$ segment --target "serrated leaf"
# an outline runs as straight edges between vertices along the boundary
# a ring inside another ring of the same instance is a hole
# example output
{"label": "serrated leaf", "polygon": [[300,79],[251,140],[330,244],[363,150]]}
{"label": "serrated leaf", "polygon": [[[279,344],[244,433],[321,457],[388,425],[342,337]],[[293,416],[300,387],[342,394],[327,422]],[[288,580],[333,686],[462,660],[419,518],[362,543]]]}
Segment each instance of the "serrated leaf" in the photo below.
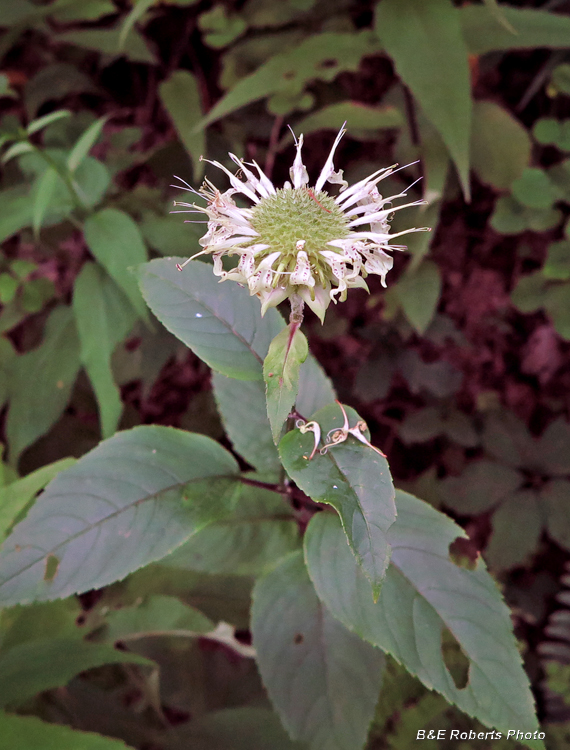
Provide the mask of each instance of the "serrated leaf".
{"label": "serrated leaf", "polygon": [[244,486],[232,515],[205,528],[167,557],[161,560],[161,565],[213,574],[258,575],[299,546],[299,537],[297,525],[281,495],[259,487]]}
{"label": "serrated leaf", "polygon": [[84,131],[71,150],[67,159],[67,167],[72,175],[78,167],[85,159],[101,134],[104,126],[108,119],[108,116],[103,116],[94,122]]}
{"label": "serrated leaf", "polygon": [[532,146],[528,131],[508,111],[493,101],[474,101],[473,116],[473,127],[471,139],[471,155],[472,167],[481,181],[499,189],[508,189],[516,179],[520,178],[524,170],[529,164]]}
{"label": "serrated leaf", "polygon": [[521,489],[508,496],[494,513],[492,517],[492,533],[485,552],[485,557],[491,569],[498,570],[504,570],[525,563],[532,554],[536,551],[542,530],[542,518],[537,493],[530,489]]}
{"label": "serrated leaf", "polygon": [[17,357],[12,364],[10,379],[10,402],[6,427],[11,463],[15,464],[22,451],[33,443],[37,438],[46,433],[59,418],[68,402],[80,366],[79,355],[79,342],[71,308],[66,306],[59,306],[53,310],[48,319],[42,343],[35,349]]}
{"label": "serrated leaf", "polygon": [[84,229],[85,239],[92,253],[127,296],[140,316],[147,317],[147,309],[137,284],[137,279],[133,268],[147,261],[147,251],[139,228],[132,218],[122,211],[112,208],[107,208],[90,215],[86,220]]}
{"label": "serrated leaf", "polygon": [[[153,561],[162,558],[207,524],[222,517],[231,509],[238,466],[232,456],[214,441],[203,436],[161,426],[142,426],[118,434],[100,444],[52,481],[24,519],[7,539],[0,554],[0,602],[3,606],[62,598],[74,593],[104,586]],[[45,580],[50,559],[57,566],[55,572]],[[215,493],[210,490],[214,481],[218,489]]]}
{"label": "serrated leaf", "polygon": [[262,365],[271,341],[282,328],[282,318],[274,308],[269,309],[264,318],[260,317],[260,302],[235,284],[219,284],[210,265],[198,262],[189,263],[180,273],[175,264],[183,262],[184,258],[166,258],[154,260],[142,266],[140,273],[140,283],[144,298],[151,309],[165,327],[181,340],[214,370],[230,377],[242,380],[263,380]]}
{"label": "serrated leaf", "polygon": [[416,97],[425,113],[439,132],[456,166],[465,196],[469,196],[469,151],[472,107],[467,49],[462,34],[459,11],[449,0],[432,0],[428,2],[418,3],[413,0],[384,0],[375,7],[375,30],[386,50],[395,63],[398,74]]}
{"label": "serrated leaf", "polygon": [[311,750],[359,750],[364,746],[381,684],[384,661],[380,652],[351,633],[328,613],[317,597],[306,570],[301,552],[289,556],[264,578],[260,579],[253,590],[252,633],[258,666],[269,695],[291,737],[295,740],[307,742]]}
{"label": "serrated leaf", "polygon": [[341,33],[327,32],[311,35],[291,50],[279,53],[273,56],[252,73],[237,82],[200,123],[200,127],[205,127],[244,106],[278,92],[301,93],[308,82],[315,79],[320,80],[331,81],[341,72],[345,70],[357,71],[361,58],[368,54],[373,54],[379,50],[377,39],[367,30],[356,33]]}
{"label": "serrated leaf", "polygon": [[64,458],[38,469],[24,477],[16,480],[5,486],[0,487],[0,545],[6,533],[20,512],[32,501],[36,494],[48,484],[57,474],[75,463],[75,458]]}
{"label": "serrated leaf", "polygon": [[568,16],[531,8],[515,8],[502,4],[500,7],[504,20],[516,31],[516,35],[502,25],[482,5],[464,5],[459,10],[462,29],[470,54],[481,55],[494,51],[521,49],[541,47],[552,48],[567,48],[570,31],[570,20]]}
{"label": "serrated leaf", "polygon": [[123,408],[119,390],[114,380],[111,365],[111,357],[116,346],[130,331],[136,320],[136,314],[128,299],[104,270],[94,263],[86,263],[75,281],[73,296],[73,309],[79,337],[81,362],[84,366],[92,384],[97,399],[100,415],[102,437],[110,437],[117,428]]}
{"label": "serrated leaf", "polygon": [[469,464],[459,477],[448,477],[440,483],[439,490],[444,503],[448,507],[461,514],[475,515],[491,509],[523,484],[524,478],[518,471],[502,464],[485,459],[480,459]]}
{"label": "serrated leaf", "polygon": [[90,732],[79,731],[63,725],[47,723],[34,716],[28,715],[24,716],[0,712],[0,735],[8,744],[10,750],[33,750],[40,747],[44,750],[130,750],[123,741]]}
{"label": "serrated leaf", "polygon": [[0,654],[0,706],[16,705],[46,690],[65,685],[76,675],[88,669],[108,664],[125,662],[149,666],[154,666],[153,662],[137,654],[120,651],[106,645],[93,644],[73,638],[53,638],[34,640],[15,646],[4,653]]}
{"label": "serrated leaf", "polygon": [[205,153],[206,147],[205,134],[203,130],[195,131],[195,127],[202,117],[201,101],[199,89],[195,76],[187,70],[176,70],[169,78],[159,84],[159,93],[161,100],[171,119],[182,143],[192,160],[193,171],[195,179],[199,179],[203,176],[204,167],[200,157]]}
{"label": "serrated leaf", "polygon": [[[387,533],[395,518],[394,489],[386,459],[373,449],[360,443],[352,435],[345,441],[331,448],[323,456],[319,451],[309,460],[314,444],[314,434],[310,432],[302,434],[298,428],[285,434],[279,445],[279,452],[284,467],[289,475],[302,490],[314,500],[332,505],[339,514],[350,546],[356,559],[372,585],[372,593],[377,596],[386,572],[390,555]],[[332,405],[318,411],[310,418],[319,424],[324,443],[327,435],[331,435],[343,426],[343,417],[338,405]],[[353,426],[361,419],[353,409],[346,408],[349,421]]]}
{"label": "serrated leaf", "polygon": [[105,627],[104,638],[109,641],[129,641],[149,637],[176,635],[199,635],[214,630],[214,623],[197,609],[183,603],[174,596],[154,595],[132,607],[124,607],[108,613],[105,618]]}
{"label": "serrated leaf", "polygon": [[421,335],[426,331],[435,314],[439,300],[442,284],[441,276],[438,266],[433,262],[424,260],[418,268],[402,276],[394,288],[406,317],[417,332]]}
{"label": "serrated leaf", "polygon": [[285,327],[272,341],[263,365],[263,371],[266,388],[267,411],[274,441],[278,443],[283,425],[294,404],[298,392],[300,367],[308,355],[308,343],[306,337],[299,329],[295,330],[292,337],[289,327]]}
{"label": "serrated leaf", "polygon": [[[305,536],[305,553],[309,574],[321,599],[334,616],[357,634],[390,654],[428,687],[441,693],[448,700],[489,727],[506,730],[515,726],[530,732],[538,729],[533,698],[512,631],[510,615],[494,582],[480,558],[474,571],[459,567],[449,557],[449,544],[465,533],[454,522],[425,503],[402,491],[397,491],[398,518],[388,535],[393,549],[392,560],[378,601],[375,605],[369,595],[369,584],[349,553],[338,520],[331,514],[321,513],[312,518]],[[449,630],[470,662],[467,686],[457,688],[442,656],[442,630]],[[542,741],[526,742],[529,747],[544,748]]]}

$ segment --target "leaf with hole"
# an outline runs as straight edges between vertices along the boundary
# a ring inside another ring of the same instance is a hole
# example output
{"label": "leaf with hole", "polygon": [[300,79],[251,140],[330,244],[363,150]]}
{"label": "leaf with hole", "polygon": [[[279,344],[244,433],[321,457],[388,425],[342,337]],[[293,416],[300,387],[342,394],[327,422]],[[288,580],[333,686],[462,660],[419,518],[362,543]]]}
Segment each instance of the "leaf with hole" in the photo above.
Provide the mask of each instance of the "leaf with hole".
{"label": "leaf with hole", "polygon": [[268,310],[265,317],[261,318],[259,301],[235,284],[219,284],[210,265],[198,262],[189,263],[182,272],[178,272],[176,265],[183,262],[184,258],[165,258],[154,260],[142,266],[140,273],[140,283],[144,298],[151,309],[164,326],[188,346],[214,370],[230,377],[245,380],[263,380],[262,365],[272,340],[282,328],[282,318],[274,308]]}
{"label": "leaf with hole", "polygon": [[17,525],[0,552],[0,602],[3,606],[62,598],[74,593],[102,587],[155,560],[162,558],[207,524],[225,516],[233,508],[238,467],[232,456],[210,438],[161,426],[142,426],[118,434],[100,444],[52,481],[21,523]]}
{"label": "leaf with hole", "polygon": [[270,697],[292,739],[306,742],[312,750],[360,750],[365,744],[369,725],[373,717],[382,678],[384,659],[379,651],[350,632],[332,616],[318,599],[299,551],[287,557],[271,572],[257,582],[253,593],[252,626],[253,643],[260,672]]}
{"label": "leaf with hole", "polygon": [[[339,514],[351,549],[358,563],[371,583],[374,596],[378,595],[388,566],[390,550],[387,538],[388,530],[395,520],[394,489],[386,458],[370,446],[361,444],[351,435],[346,440],[330,447],[323,456],[318,449],[310,459],[316,436],[312,431],[302,434],[299,428],[286,433],[279,445],[279,451],[283,465],[289,475],[301,489],[315,501],[332,505]],[[316,421],[320,426],[323,443],[334,442],[335,434],[343,427],[343,414],[337,404],[323,408],[311,416],[311,421]],[[354,410],[348,407],[346,411],[351,428],[359,423],[360,418]]]}
{"label": "leaf with hole", "polygon": [[[370,595],[369,584],[347,549],[339,521],[332,514],[320,513],[312,518],[305,536],[305,553],[309,574],[319,596],[331,613],[356,634],[390,654],[428,687],[441,693],[447,700],[486,725],[503,731],[513,727],[532,732],[538,729],[533,698],[512,630],[509,611],[480,557],[474,570],[459,567],[450,559],[449,546],[457,538],[467,535],[450,519],[411,495],[397,491],[398,519],[388,534],[393,556],[378,602],[374,603]],[[469,661],[467,685],[455,680],[444,659],[442,638],[443,633]],[[543,748],[542,741],[533,741],[528,747]]]}

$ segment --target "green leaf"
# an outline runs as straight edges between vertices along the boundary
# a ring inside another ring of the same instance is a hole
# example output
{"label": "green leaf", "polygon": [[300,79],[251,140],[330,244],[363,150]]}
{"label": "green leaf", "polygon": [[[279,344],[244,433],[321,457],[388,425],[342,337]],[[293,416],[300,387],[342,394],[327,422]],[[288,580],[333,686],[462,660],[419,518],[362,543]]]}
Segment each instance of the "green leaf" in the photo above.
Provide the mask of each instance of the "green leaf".
{"label": "green leaf", "polygon": [[159,84],[159,92],[160,98],[172,121],[182,144],[192,159],[193,171],[195,179],[201,179],[204,170],[203,163],[200,159],[206,149],[206,142],[203,130],[195,131],[195,127],[202,117],[201,101],[199,89],[195,76],[187,70],[176,70],[169,78]]}
{"label": "green leaf", "polygon": [[219,101],[202,121],[199,127],[205,127],[248,104],[278,92],[293,94],[301,93],[308,82],[315,80],[332,81],[342,70],[356,71],[363,56],[379,52],[377,40],[367,29],[356,33],[341,33],[327,32],[311,35],[291,50],[274,55],[251,74],[238,81],[224,97]]}
{"label": "green leaf", "polygon": [[7,164],[10,160],[23,154],[30,153],[35,150],[33,145],[27,141],[18,141],[8,148],[4,153],[2,157],[1,162],[3,165]]}
{"label": "green leaf", "polygon": [[537,120],[533,128],[533,135],[538,142],[545,145],[555,145],[561,150],[566,151],[570,151],[570,120],[561,121],[554,118],[549,118],[545,117]]}
{"label": "green leaf", "polygon": [[539,232],[546,231],[553,228],[561,222],[562,214],[558,209],[531,209],[524,206],[511,196],[500,196],[495,206],[494,212],[491,218],[490,225],[495,231],[506,234],[516,234],[529,229]]}
{"label": "green leaf", "polygon": [[[369,140],[373,138],[377,130],[399,128],[405,123],[401,111],[392,105],[378,106],[370,106],[361,102],[349,101],[341,101],[324,107],[308,115],[295,125],[296,132],[306,135],[320,130],[331,129],[337,131],[346,123],[347,131],[352,139],[363,140]],[[292,139],[292,135],[284,137],[282,144],[289,143]]]}
{"label": "green leaf", "polygon": [[[333,615],[356,634],[390,654],[428,687],[441,693],[449,701],[487,726],[503,730],[516,727],[529,732],[537,729],[533,699],[513,634],[509,611],[480,557],[475,570],[468,570],[455,564],[449,557],[449,546],[456,538],[465,536],[463,530],[448,518],[425,503],[402,491],[397,491],[398,518],[389,534],[392,550],[392,560],[378,602],[374,603],[369,594],[369,584],[349,553],[338,521],[332,514],[320,513],[312,518],[305,536],[305,553],[309,574],[321,599]],[[442,633],[448,630],[470,662],[467,686],[458,688],[445,663],[442,652]],[[536,741],[528,747],[544,748],[543,743]]]}
{"label": "green leaf", "polygon": [[265,708],[249,707],[237,707],[208,712],[202,716],[198,716],[178,729],[180,734],[193,750],[305,750],[306,746],[290,740],[275,713]]}
{"label": "green leaf", "polygon": [[299,387],[296,404],[296,408],[301,415],[310,415],[331,403],[336,399],[336,394],[331,381],[327,376],[318,362],[310,353],[301,366],[300,370]]}
{"label": "green leaf", "polygon": [[532,167],[527,167],[523,172],[522,176],[512,183],[512,193],[515,199],[519,201],[522,205],[530,208],[541,209],[550,209],[559,196],[555,187],[549,179],[547,174],[541,169]]}
{"label": "green leaf", "polygon": [[124,742],[94,733],[79,731],[66,726],[46,723],[34,716],[11,715],[0,711],[0,735],[8,744],[9,750],[30,750],[40,747],[44,750],[129,750]]}
{"label": "green leaf", "polygon": [[74,145],[69,154],[67,160],[67,167],[72,175],[78,167],[85,159],[101,134],[104,126],[108,119],[108,116],[103,116],[92,123],[83,133]]}
{"label": "green leaf", "polygon": [[511,294],[511,300],[517,309],[524,313],[533,312],[540,308],[544,305],[545,297],[545,291],[547,283],[541,272],[537,272],[520,278],[516,286]]}
{"label": "green leaf", "polygon": [[32,203],[30,199],[28,189],[24,189],[19,186],[0,191],[0,242],[4,242],[4,240],[15,234],[25,227],[31,225],[32,215]]}
{"label": "green leaf", "polygon": [[491,509],[523,484],[524,478],[519,472],[507,466],[485,459],[480,459],[469,464],[459,477],[448,477],[440,483],[439,490],[444,503],[448,507],[461,514],[475,515]]}
{"label": "green leaf", "polygon": [[66,32],[53,36],[56,42],[66,43],[100,52],[112,59],[121,56],[125,56],[133,62],[155,63],[155,59],[146,45],[142,36],[135,29],[130,33],[122,50],[119,45],[120,27],[106,29],[84,29]]}
{"label": "green leaf", "polygon": [[34,498],[36,494],[48,484],[57,474],[75,463],[75,458],[64,458],[40,468],[24,477],[0,488],[0,544],[16,518]]}
{"label": "green leaf", "polygon": [[91,668],[114,663],[131,663],[150,666],[154,666],[153,662],[137,654],[120,651],[106,645],[96,645],[85,641],[72,638],[40,639],[20,644],[0,655],[0,707],[21,703],[43,691],[67,684],[76,675]]}
{"label": "green leaf", "polygon": [[419,267],[401,277],[394,289],[404,312],[408,320],[421,336],[425,333],[435,314],[439,300],[442,284],[441,276],[438,266],[433,262],[424,260]]}
{"label": "green leaf", "polygon": [[[396,516],[393,485],[386,459],[370,447],[363,445],[350,435],[346,441],[332,447],[323,455],[317,450],[312,460],[308,458],[313,448],[315,435],[311,432],[301,433],[298,428],[287,433],[280,442],[279,451],[283,465],[289,475],[301,489],[315,501],[332,505],[339,514],[351,549],[372,585],[372,592],[377,596],[384,578],[390,555],[387,533]],[[331,405],[318,411],[310,418],[319,424],[323,438],[342,427],[343,417],[338,405]],[[346,408],[349,421],[353,426],[361,419],[353,409]]]}
{"label": "green leaf", "polygon": [[203,12],[199,17],[198,23],[199,27],[204,33],[204,39],[206,44],[215,48],[221,48],[230,44],[234,41],[244,32],[247,27],[247,23],[240,15],[228,14],[224,6],[216,5],[211,10]]}
{"label": "green leaf", "polygon": [[271,341],[282,328],[282,318],[273,308],[269,309],[265,317],[261,318],[259,301],[235,284],[220,284],[213,274],[211,266],[198,262],[191,263],[180,273],[175,266],[183,262],[183,258],[155,259],[141,268],[140,283],[144,298],[153,312],[168,330],[180,339],[214,370],[230,377],[242,380],[259,380],[263,378],[262,365]]}
{"label": "green leaf", "polygon": [[216,403],[226,432],[231,441],[235,451],[248,461],[258,471],[270,477],[278,477],[281,466],[278,453],[273,440],[268,420],[264,385],[262,381],[239,381],[214,372],[212,376],[212,382]]}
{"label": "green leaf", "polygon": [[92,384],[99,407],[102,437],[110,437],[117,428],[123,409],[119,390],[114,380],[111,365],[111,357],[116,346],[131,330],[136,320],[136,313],[124,294],[102,268],[93,263],[86,263],[75,281],[73,296],[73,309],[79,337],[81,362],[84,366]]}
{"label": "green leaf", "polygon": [[94,21],[105,15],[116,14],[116,6],[109,0],[75,0],[71,2],[68,0],[58,0],[50,5],[48,11],[51,16],[61,23],[68,23],[76,21]]}
{"label": "green leaf", "polygon": [[570,280],[570,240],[562,240],[562,241],[551,243],[548,248],[548,253],[546,261],[542,269],[542,274],[544,278],[551,280]]}
{"label": "green leaf", "polygon": [[474,102],[471,144],[471,157],[472,167],[481,181],[498,189],[509,189],[514,181],[522,176],[523,171],[529,164],[532,146],[528,131],[506,109],[491,101],[479,101]]}
{"label": "green leaf", "polygon": [[380,652],[351,633],[328,613],[315,594],[300,552],[289,556],[264,578],[260,579],[254,589],[252,615],[252,635],[260,672],[270,697],[291,737],[308,743],[312,750],[359,750],[364,746],[380,689],[384,662]]}
{"label": "green leaf", "polygon": [[552,72],[551,79],[551,84],[559,94],[570,94],[570,64],[564,62],[563,64],[557,65]]}
{"label": "green leaf", "polygon": [[122,211],[112,208],[106,208],[95,213],[87,218],[84,229],[85,237],[89,249],[130,300],[133,306],[141,316],[147,317],[147,310],[138,287],[136,275],[131,269],[147,260],[147,253],[143,238],[137,225],[130,216]]}
{"label": "green leaf", "polygon": [[497,21],[484,6],[471,4],[462,6],[459,10],[462,29],[469,52],[475,55],[482,55],[489,52],[542,47],[551,48],[567,48],[570,31],[570,18],[565,15],[551,13],[543,10],[513,8],[503,4],[499,6],[505,21],[516,31],[515,35]]}
{"label": "green leaf", "polygon": [[57,110],[45,115],[30,122],[26,129],[28,136],[32,135],[51,124],[64,118],[70,117],[72,113],[68,110]]}
{"label": "green leaf", "polygon": [[512,26],[506,18],[503,11],[505,6],[499,5],[498,0],[483,0],[488,9],[490,13],[496,20],[499,23],[508,31],[516,36],[517,32]]}
{"label": "green leaf", "polygon": [[568,284],[557,284],[546,289],[544,297],[544,306],[552,320],[555,329],[560,336],[566,340],[570,340],[570,296]]}
{"label": "green leaf", "polygon": [[535,465],[539,467],[543,474],[554,476],[565,476],[570,475],[570,452],[567,448],[570,444],[570,423],[561,415],[550,423],[538,441],[533,441],[533,456]]}
{"label": "green leaf", "polygon": [[266,385],[267,411],[271,427],[274,442],[278,443],[283,426],[295,402],[299,385],[299,371],[308,354],[308,342],[303,333],[298,329],[294,331],[292,338],[290,328],[286,327],[273,339],[263,365],[263,372]]}
{"label": "green leaf", "polygon": [[507,411],[500,411],[496,413],[492,412],[486,417],[482,438],[483,447],[488,455],[511,467],[524,469],[533,466],[537,453],[537,444],[528,431],[524,422],[511,412]]}
{"label": "green leaf", "polygon": [[232,456],[219,445],[207,437],[160,426],[140,426],[104,441],[52,481],[22,521],[7,539],[0,554],[0,602],[2,606],[63,598],[74,593],[102,587],[155,560],[162,558],[207,524],[224,516],[232,508],[238,467]]}
{"label": "green leaf", "polygon": [[299,546],[298,528],[282,496],[259,487],[244,486],[234,510],[230,516],[205,528],[167,557],[161,560],[161,565],[215,574],[258,575]]}
{"label": "green leaf", "polygon": [[34,234],[37,237],[43,221],[53,196],[58,180],[58,175],[55,169],[49,167],[39,179],[32,210],[32,226]]}
{"label": "green leaf", "polygon": [[135,0],[132,8],[125,18],[121,28],[118,41],[120,51],[124,48],[126,39],[138,21],[142,18],[150,7],[156,3],[156,0]]}
{"label": "green leaf", "polygon": [[427,116],[439,132],[456,165],[465,196],[469,196],[469,151],[472,107],[467,49],[461,31],[459,11],[449,0],[435,0],[419,3],[414,0],[384,0],[376,6],[375,30],[389,55],[393,58],[398,74],[413,93]]}
{"label": "green leaf", "polygon": [[524,564],[537,548],[542,530],[542,520],[538,497],[536,491],[529,489],[522,489],[513,493],[504,500],[492,516],[492,534],[485,553],[485,558],[490,568],[497,570],[503,570]]}
{"label": "green leaf", "polygon": [[399,436],[404,443],[409,444],[425,442],[434,439],[443,433],[444,429],[444,423],[441,415],[439,411],[436,407],[425,407],[407,416],[401,424],[398,430]]}
{"label": "green leaf", "polygon": [[59,418],[67,404],[80,366],[79,357],[79,344],[71,307],[59,306],[49,315],[42,343],[35,349],[17,357],[12,366],[10,382],[10,402],[6,427],[11,463],[15,464],[22,451],[48,431]]}
{"label": "green leaf", "polygon": [[132,607],[125,607],[108,613],[105,619],[106,627],[104,635],[106,640],[115,641],[129,641],[152,636],[162,636],[183,635],[187,636],[204,634],[214,629],[214,623],[198,610],[183,603],[175,596],[154,595]]}
{"label": "green leaf", "polygon": [[540,490],[540,500],[545,515],[547,531],[551,538],[566,550],[570,550],[570,517],[568,513],[568,499],[570,496],[570,481],[561,479],[557,479],[546,483]]}
{"label": "green leaf", "polygon": [[[65,62],[55,62],[41,67],[38,71],[26,84],[24,90],[25,109],[30,119],[48,102],[59,101],[72,94],[98,94],[99,90],[88,76],[71,63]],[[77,118],[76,114],[70,123],[69,118],[66,124],[73,127]],[[43,133],[44,144],[45,145],[47,133]],[[61,122],[61,116],[54,121]]]}

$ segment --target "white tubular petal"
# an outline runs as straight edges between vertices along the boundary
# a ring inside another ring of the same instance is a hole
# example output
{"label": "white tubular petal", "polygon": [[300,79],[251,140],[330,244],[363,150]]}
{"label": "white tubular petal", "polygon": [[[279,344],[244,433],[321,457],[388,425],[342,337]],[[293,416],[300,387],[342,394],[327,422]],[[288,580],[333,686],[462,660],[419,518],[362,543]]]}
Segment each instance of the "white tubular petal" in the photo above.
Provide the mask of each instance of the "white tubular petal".
{"label": "white tubular petal", "polygon": [[289,293],[288,289],[284,287],[278,287],[265,292],[262,292],[258,295],[262,302],[261,311],[261,315],[264,316],[267,310],[271,307],[275,307],[287,298]]}
{"label": "white tubular petal", "polygon": [[275,194],[276,190],[271,180],[267,177],[263,171],[259,166],[255,160],[252,160],[251,165],[257,169],[259,177],[259,181],[268,193],[269,194]]}
{"label": "white tubular petal", "polygon": [[378,249],[371,252],[367,257],[364,267],[369,274],[375,274],[381,276],[381,282],[383,287],[386,287],[385,276],[393,267],[393,258],[385,253],[381,250]]}
{"label": "white tubular petal", "polygon": [[290,170],[290,175],[294,188],[298,189],[307,184],[309,180],[307,171],[305,166],[302,162],[301,153],[303,142],[303,135],[301,134],[296,144],[297,151],[293,166]]}
{"label": "white tubular petal", "polygon": [[249,277],[248,284],[251,295],[272,290],[271,289],[272,277],[271,269],[266,271],[260,271],[252,276]]}
{"label": "white tubular petal", "polygon": [[331,301],[330,293],[330,286],[325,287],[318,285],[311,289],[302,286],[298,288],[297,292],[309,307],[319,318],[323,324],[326,311]]}
{"label": "white tubular petal", "polygon": [[431,229],[427,227],[423,227],[419,228],[410,228],[394,234],[369,232],[354,232],[349,235],[350,238],[357,239],[369,239],[377,243],[381,244],[389,242],[391,239],[408,233],[424,231],[431,231]]}
{"label": "white tubular petal", "polygon": [[396,211],[406,208],[419,205],[425,205],[426,201],[422,200],[419,200],[393,207],[389,209],[384,209],[375,213],[359,217],[348,224],[349,228],[357,225],[369,223],[384,222],[388,216]]}
{"label": "white tubular petal", "polygon": [[247,280],[254,273],[255,267],[255,262],[253,254],[249,251],[245,251],[241,256],[237,267],[237,271]]}
{"label": "white tubular petal", "polygon": [[[371,184],[373,180],[379,181],[383,179],[393,172],[396,165],[378,170],[366,178],[354,184],[341,193],[335,200],[340,206],[346,202],[356,194],[360,194],[363,190],[365,188]],[[351,199],[351,204],[355,201]]]}
{"label": "white tubular petal", "polygon": [[258,178],[246,167],[244,162],[237,157],[237,156],[230,152],[229,155],[232,160],[242,171],[247,178],[247,185],[252,188],[263,197],[268,197],[269,193],[263,186]]}
{"label": "white tubular petal", "polygon": [[310,263],[307,254],[304,250],[300,250],[297,255],[297,259],[295,267],[290,277],[290,283],[304,285],[312,288],[315,284],[315,281],[312,275]]}
{"label": "white tubular petal", "polygon": [[271,253],[267,256],[261,260],[257,267],[256,271],[265,271],[271,268],[273,264],[281,255],[280,250],[275,252]]}
{"label": "white tubular petal", "polygon": [[220,169],[226,173],[234,189],[238,192],[240,192],[250,198],[254,203],[258,203],[260,199],[253,190],[249,188],[246,184],[241,181],[224,166],[217,161],[205,159],[202,161],[205,161]]}
{"label": "white tubular petal", "polygon": [[319,192],[332,175],[336,176],[334,178],[331,182],[337,182],[347,184],[342,178],[342,173],[340,173],[340,180],[338,175],[335,175],[333,163],[334,155],[336,149],[339,143],[346,131],[345,128],[346,123],[344,123],[337,136],[332,147],[328,157],[315,184],[315,192]]}
{"label": "white tubular petal", "polygon": [[355,279],[359,275],[362,265],[362,259],[360,253],[354,247],[350,247],[345,250],[345,254],[353,267],[352,271],[346,273],[346,277],[347,281],[350,279]]}
{"label": "white tubular petal", "polygon": [[223,277],[225,274],[222,264],[222,257],[223,253],[214,253],[213,257],[214,265],[214,275]]}

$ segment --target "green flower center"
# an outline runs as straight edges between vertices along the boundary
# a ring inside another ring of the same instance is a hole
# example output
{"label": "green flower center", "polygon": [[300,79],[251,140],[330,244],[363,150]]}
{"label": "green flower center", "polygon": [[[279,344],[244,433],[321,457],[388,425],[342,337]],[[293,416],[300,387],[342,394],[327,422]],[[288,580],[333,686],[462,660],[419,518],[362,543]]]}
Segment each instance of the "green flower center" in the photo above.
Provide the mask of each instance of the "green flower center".
{"label": "green flower center", "polygon": [[297,258],[296,242],[303,239],[305,243],[303,248],[315,270],[323,265],[323,260],[319,257],[322,250],[342,252],[326,244],[332,240],[345,238],[349,233],[348,222],[342,211],[327,193],[320,191],[316,193],[310,188],[299,188],[295,189],[280,189],[273,195],[262,199],[253,209],[250,224],[260,234],[254,241],[269,245],[263,256],[277,251],[281,252],[280,269],[286,271],[293,271]]}

